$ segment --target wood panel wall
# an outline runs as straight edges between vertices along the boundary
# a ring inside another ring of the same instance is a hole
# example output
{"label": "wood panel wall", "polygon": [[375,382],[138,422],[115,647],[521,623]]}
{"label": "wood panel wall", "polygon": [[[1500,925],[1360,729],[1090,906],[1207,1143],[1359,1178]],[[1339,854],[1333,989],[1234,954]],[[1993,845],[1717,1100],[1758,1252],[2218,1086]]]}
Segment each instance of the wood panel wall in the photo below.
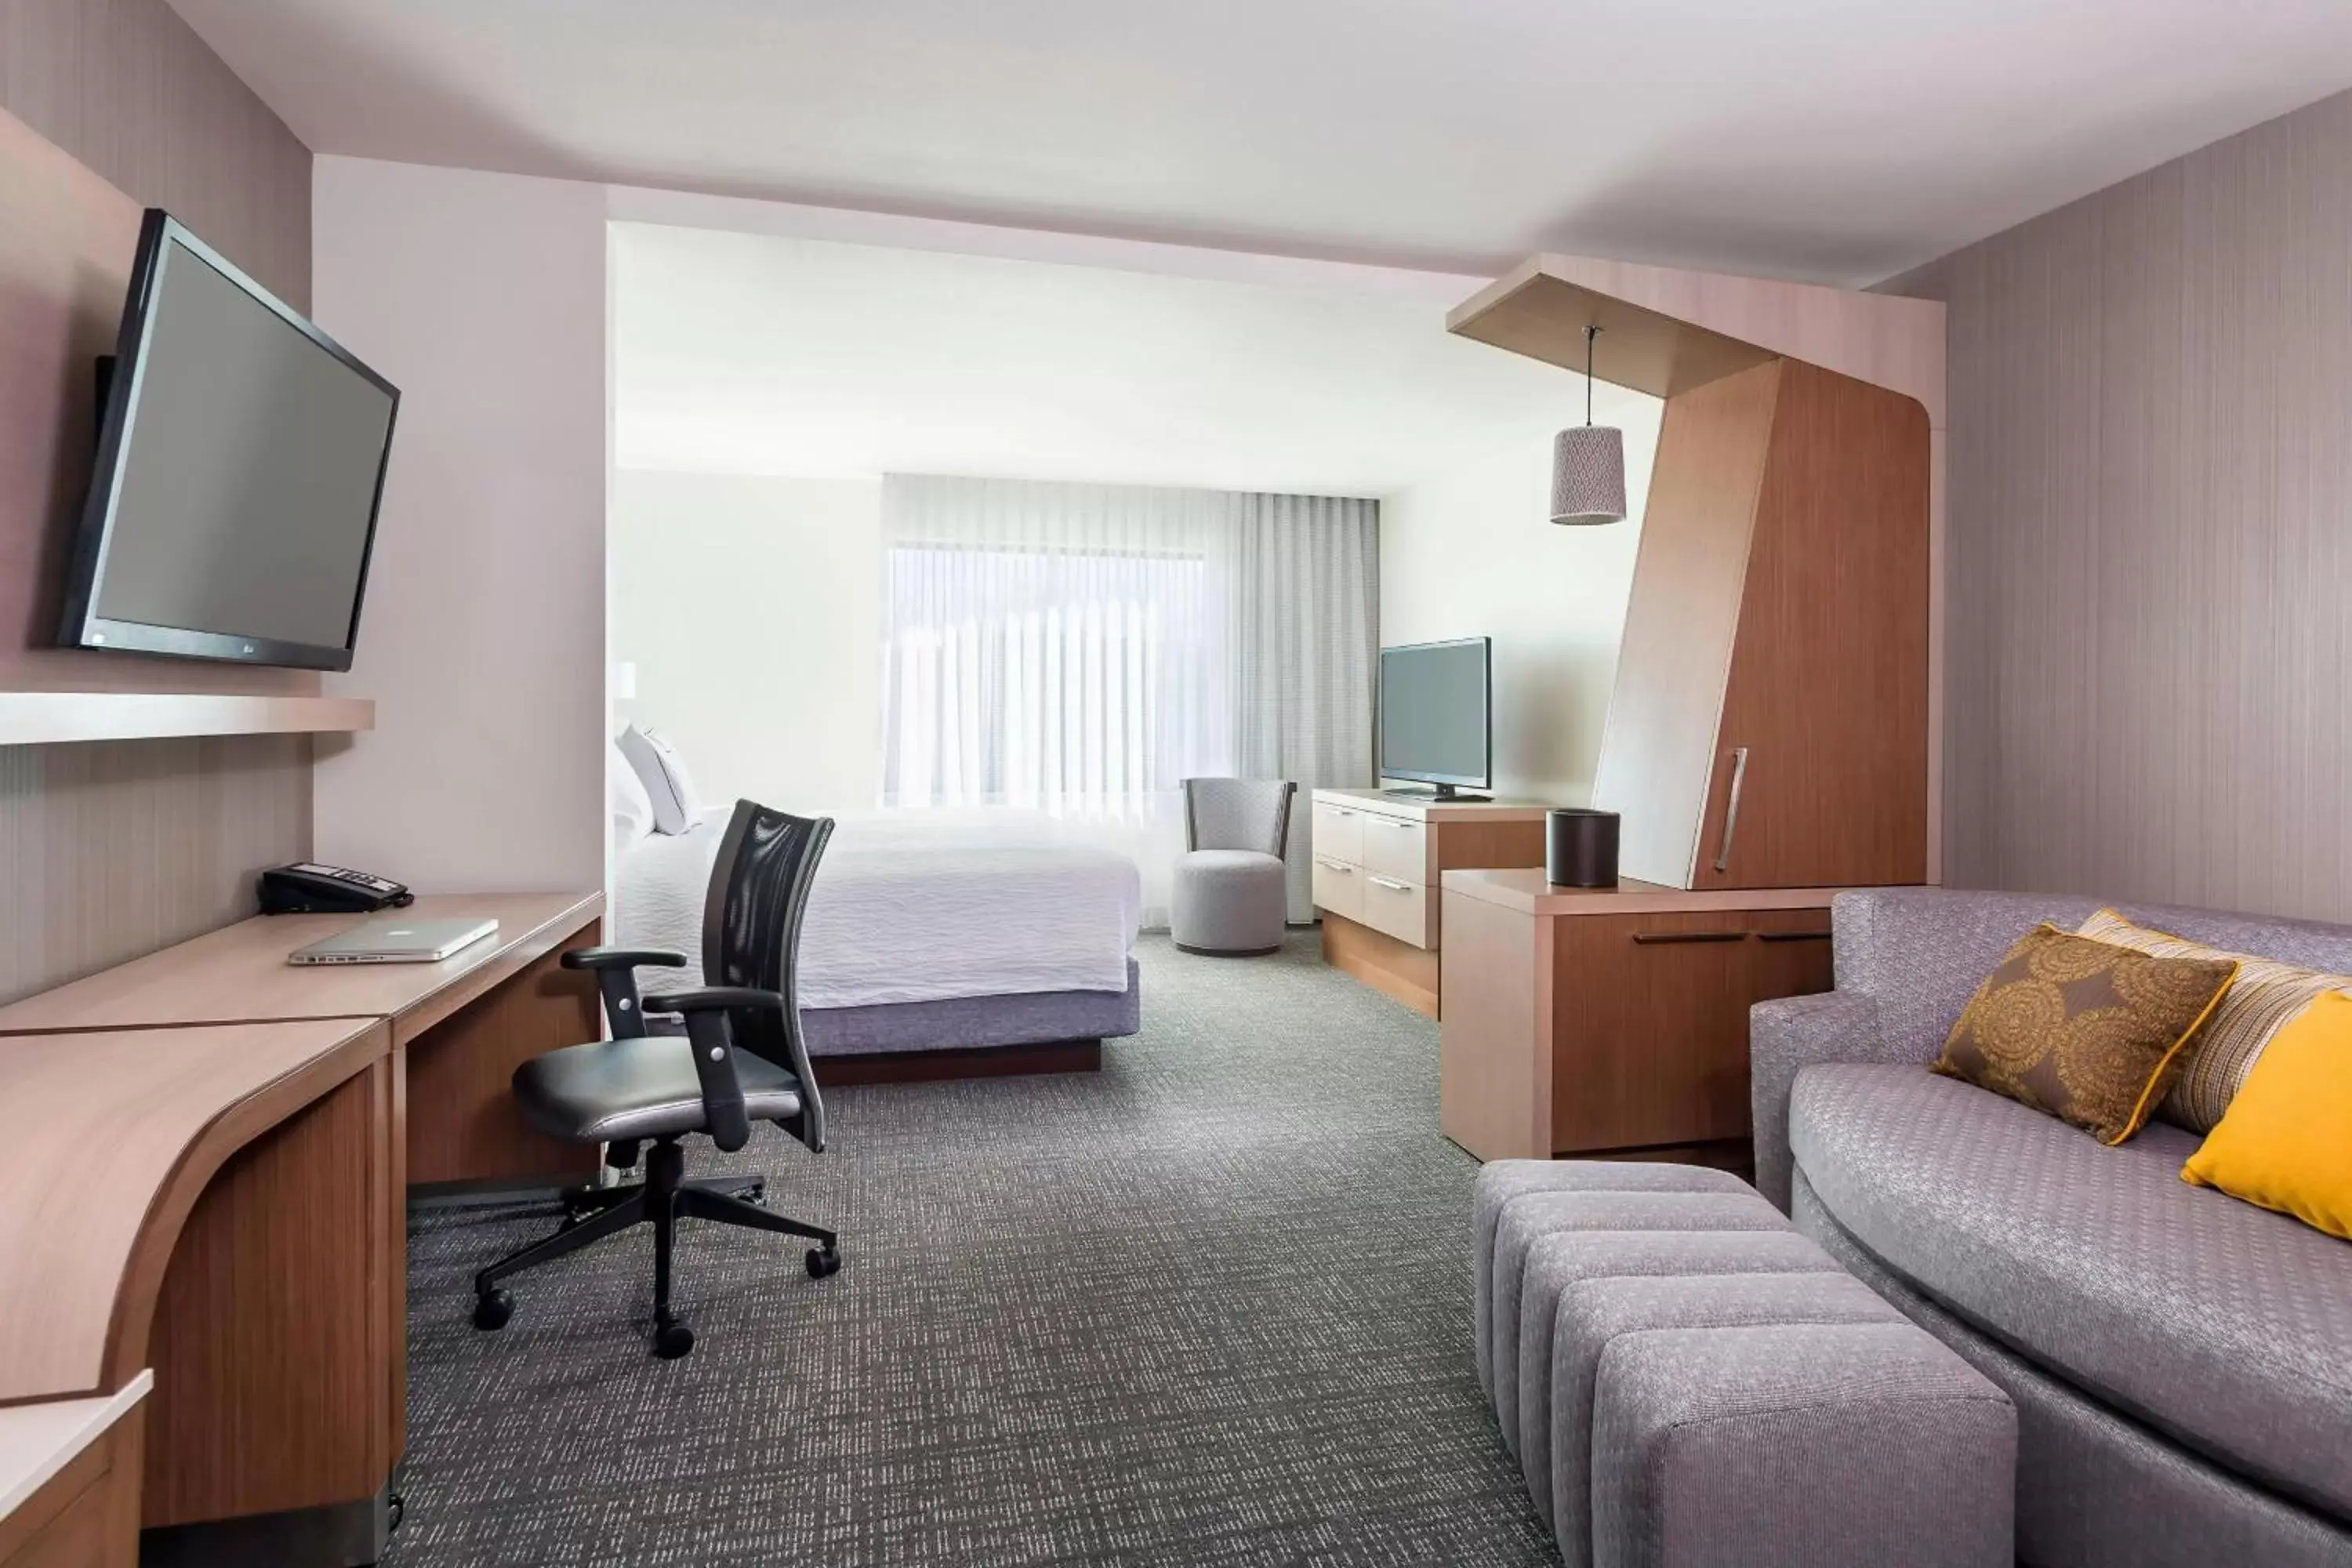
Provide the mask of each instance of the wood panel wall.
{"label": "wood panel wall", "polygon": [[310,738],[299,735],[262,735],[0,748],[0,999],[12,1000],[203,933],[253,913],[253,873],[309,853],[311,812]]}
{"label": "wood panel wall", "polygon": [[[111,348],[142,205],[165,205],[299,309],[309,310],[310,290],[310,153],[161,0],[0,0],[0,685],[13,689],[316,691],[316,676],[50,649],[65,541],[89,471],[95,354]],[[299,736],[0,748],[0,999],[14,999],[249,914],[253,870],[310,853],[310,741]]]}
{"label": "wood panel wall", "polygon": [[310,308],[310,152],[258,97],[221,61],[164,0],[0,0],[0,105],[144,206],[165,205],[213,245],[306,314]]}
{"label": "wood panel wall", "polygon": [[1945,870],[1948,882],[2352,919],[2352,93],[2263,124],[1986,240],[1882,287],[1948,303],[1949,418]]}

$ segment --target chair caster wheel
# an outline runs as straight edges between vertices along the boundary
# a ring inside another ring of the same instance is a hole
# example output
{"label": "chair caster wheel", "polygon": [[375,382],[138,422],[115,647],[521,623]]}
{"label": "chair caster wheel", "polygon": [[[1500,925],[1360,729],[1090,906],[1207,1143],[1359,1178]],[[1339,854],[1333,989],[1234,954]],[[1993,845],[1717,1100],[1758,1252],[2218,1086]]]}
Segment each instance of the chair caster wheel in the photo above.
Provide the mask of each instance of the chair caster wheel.
{"label": "chair caster wheel", "polygon": [[695,1337],[688,1325],[674,1321],[657,1326],[653,1342],[654,1353],[661,1359],[673,1360],[682,1358],[690,1352],[695,1343]]}
{"label": "chair caster wheel", "polygon": [[842,1260],[837,1246],[829,1244],[822,1247],[809,1249],[804,1259],[808,1274],[814,1279],[827,1278],[839,1270]]}
{"label": "chair caster wheel", "polygon": [[503,1328],[509,1321],[513,1309],[513,1301],[509,1293],[503,1289],[495,1289],[478,1296],[473,1312],[473,1324],[478,1330],[493,1331]]}

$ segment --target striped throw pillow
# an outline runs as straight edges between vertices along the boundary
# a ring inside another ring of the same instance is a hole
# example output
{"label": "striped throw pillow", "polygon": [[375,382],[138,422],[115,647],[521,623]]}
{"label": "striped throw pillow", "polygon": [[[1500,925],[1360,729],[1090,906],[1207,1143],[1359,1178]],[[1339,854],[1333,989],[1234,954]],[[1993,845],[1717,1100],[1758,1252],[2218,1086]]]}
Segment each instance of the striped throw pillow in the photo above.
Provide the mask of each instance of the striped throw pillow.
{"label": "striped throw pillow", "polygon": [[2189,1056],[2156,1115],[2200,1134],[2213,1131],[2271,1039],[2320,994],[2352,987],[2352,975],[2328,973],[2255,956],[2224,952],[2133,923],[2112,910],[2104,910],[2085,920],[2075,934],[2167,958],[2235,959],[2240,964],[2239,973],[2200,1037],[2189,1046]]}

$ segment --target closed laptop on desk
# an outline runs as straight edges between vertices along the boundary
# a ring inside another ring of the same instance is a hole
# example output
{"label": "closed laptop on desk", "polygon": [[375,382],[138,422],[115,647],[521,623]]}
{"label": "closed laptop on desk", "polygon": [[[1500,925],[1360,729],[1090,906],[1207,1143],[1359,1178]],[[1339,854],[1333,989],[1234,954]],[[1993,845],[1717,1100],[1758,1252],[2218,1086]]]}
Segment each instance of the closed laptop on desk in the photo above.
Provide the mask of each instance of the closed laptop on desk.
{"label": "closed laptop on desk", "polygon": [[288,963],[297,965],[437,962],[496,932],[499,923],[493,919],[408,920],[387,918],[365,921],[338,935],[327,938],[288,954]]}

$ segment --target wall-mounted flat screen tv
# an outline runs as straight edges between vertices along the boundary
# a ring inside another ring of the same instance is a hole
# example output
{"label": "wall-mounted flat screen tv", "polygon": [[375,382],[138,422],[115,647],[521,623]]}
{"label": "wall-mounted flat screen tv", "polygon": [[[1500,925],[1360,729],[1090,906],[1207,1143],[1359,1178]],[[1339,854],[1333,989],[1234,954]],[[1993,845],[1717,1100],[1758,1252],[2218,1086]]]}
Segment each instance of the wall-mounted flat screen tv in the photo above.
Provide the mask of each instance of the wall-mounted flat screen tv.
{"label": "wall-mounted flat screen tv", "polygon": [[1491,785],[1491,643],[1486,637],[1385,647],[1381,650],[1378,701],[1380,772],[1382,778],[1415,781],[1434,785],[1439,798],[1453,797],[1462,786],[1483,790]]}
{"label": "wall-mounted flat screen tv", "polygon": [[350,668],[399,396],[396,388],[159,209],[147,212],[115,356],[103,390],[95,471],[72,557],[60,641],[68,646],[327,669]]}

